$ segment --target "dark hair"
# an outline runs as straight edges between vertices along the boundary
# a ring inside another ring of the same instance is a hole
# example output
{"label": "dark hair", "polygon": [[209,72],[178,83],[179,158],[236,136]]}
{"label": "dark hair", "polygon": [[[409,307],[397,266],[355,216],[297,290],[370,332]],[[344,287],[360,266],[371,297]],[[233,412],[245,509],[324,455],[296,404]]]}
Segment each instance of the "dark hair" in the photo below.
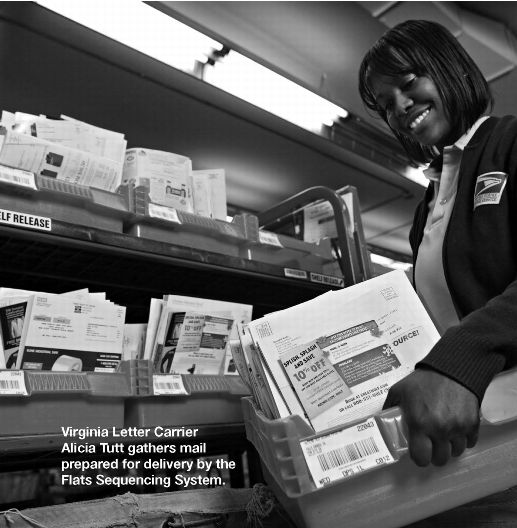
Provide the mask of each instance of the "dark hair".
{"label": "dark hair", "polygon": [[[409,20],[399,24],[386,32],[365,55],[359,70],[359,93],[365,105],[376,112],[387,122],[387,117],[384,111],[377,103],[369,82],[373,74],[392,76],[404,75],[409,73],[430,78],[435,84],[451,125],[462,134],[466,132],[484,112],[492,107],[493,99],[487,81],[475,63],[458,41],[446,28],[437,23],[424,20]],[[423,145],[392,130],[412,161],[425,164],[436,156],[436,150],[431,146]]]}

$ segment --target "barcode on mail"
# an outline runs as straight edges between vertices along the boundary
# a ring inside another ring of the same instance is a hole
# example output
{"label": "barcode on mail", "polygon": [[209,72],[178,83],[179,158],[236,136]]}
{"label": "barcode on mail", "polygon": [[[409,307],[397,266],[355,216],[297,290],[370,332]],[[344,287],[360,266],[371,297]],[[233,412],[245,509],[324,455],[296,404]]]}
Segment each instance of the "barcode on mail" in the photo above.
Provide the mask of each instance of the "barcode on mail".
{"label": "barcode on mail", "polygon": [[264,338],[268,337],[272,335],[272,331],[268,321],[256,326],[257,333],[260,338]]}
{"label": "barcode on mail", "polygon": [[160,217],[166,219],[170,218],[173,215],[170,215],[170,213],[160,210],[154,210],[153,212],[155,216]]}
{"label": "barcode on mail", "polygon": [[303,270],[294,269],[288,268],[284,268],[284,274],[286,277],[290,277],[306,279],[307,277],[307,272]]}
{"label": "barcode on mail", "polygon": [[20,388],[19,381],[17,380],[0,380],[0,390],[19,390]]}
{"label": "barcode on mail", "polygon": [[30,178],[12,174],[4,173],[6,172],[1,172],[0,174],[0,178],[4,180],[5,181],[9,181],[20,184],[25,185],[31,185],[32,182],[31,182]]}
{"label": "barcode on mail", "polygon": [[328,471],[331,469],[353,462],[357,461],[368,456],[379,452],[379,448],[378,448],[374,438],[370,437],[354,443],[335,449],[323,454],[318,455],[317,458],[323,471]]}
{"label": "barcode on mail", "polygon": [[158,390],[167,390],[184,391],[179,383],[172,382],[170,383],[161,382],[156,382],[155,385]]}
{"label": "barcode on mail", "polygon": [[177,223],[181,223],[175,210],[162,207],[156,205],[151,203],[149,205],[148,212],[149,216],[153,217],[160,218],[173,222]]}

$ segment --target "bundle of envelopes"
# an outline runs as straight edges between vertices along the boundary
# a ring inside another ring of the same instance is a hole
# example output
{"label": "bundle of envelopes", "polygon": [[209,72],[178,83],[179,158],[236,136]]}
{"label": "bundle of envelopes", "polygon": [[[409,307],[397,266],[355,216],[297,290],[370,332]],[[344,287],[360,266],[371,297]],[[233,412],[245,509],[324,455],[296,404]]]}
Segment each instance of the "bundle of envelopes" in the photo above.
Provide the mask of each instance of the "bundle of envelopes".
{"label": "bundle of envelopes", "polygon": [[381,410],[387,392],[392,385],[413,370],[415,363],[424,357],[440,336],[403,271],[394,271],[341,290],[330,291],[304,303],[270,314],[239,327],[240,342],[232,342],[232,351],[241,375],[248,383],[258,405],[268,418],[283,418],[293,414],[301,416],[317,432],[357,419],[369,416]]}

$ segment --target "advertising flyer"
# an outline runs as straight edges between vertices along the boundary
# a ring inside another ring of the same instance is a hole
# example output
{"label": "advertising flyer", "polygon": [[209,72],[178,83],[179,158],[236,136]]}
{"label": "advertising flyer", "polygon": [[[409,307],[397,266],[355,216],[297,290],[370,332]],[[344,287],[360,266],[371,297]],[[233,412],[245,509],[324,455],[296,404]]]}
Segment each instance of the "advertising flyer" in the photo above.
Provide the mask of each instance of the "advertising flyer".
{"label": "advertising flyer", "polygon": [[[394,271],[342,290],[328,292],[312,300],[284,310],[272,313],[249,324],[251,333],[289,409],[298,409],[298,415],[307,411],[308,386],[303,391],[304,396],[300,399],[300,383],[296,379],[290,359],[317,342],[321,356],[333,369],[348,390],[340,393],[340,397],[333,399],[333,405],[322,406],[323,411],[312,416],[311,423],[317,432],[346,422],[373,414],[381,409],[389,387],[413,370],[415,363],[424,357],[440,336],[404,273],[400,271]],[[281,363],[286,356],[288,365],[287,371]],[[330,378],[317,381],[325,387]]]}

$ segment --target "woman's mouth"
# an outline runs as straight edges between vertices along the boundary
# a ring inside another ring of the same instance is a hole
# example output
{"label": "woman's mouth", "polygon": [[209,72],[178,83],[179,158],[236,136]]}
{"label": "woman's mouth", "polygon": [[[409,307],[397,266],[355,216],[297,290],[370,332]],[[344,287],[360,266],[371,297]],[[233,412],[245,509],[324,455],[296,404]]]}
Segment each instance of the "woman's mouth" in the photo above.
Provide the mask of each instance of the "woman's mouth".
{"label": "woman's mouth", "polygon": [[420,114],[413,120],[409,123],[408,128],[413,131],[416,127],[418,127],[423,120],[429,115],[430,111],[430,109],[428,108]]}

